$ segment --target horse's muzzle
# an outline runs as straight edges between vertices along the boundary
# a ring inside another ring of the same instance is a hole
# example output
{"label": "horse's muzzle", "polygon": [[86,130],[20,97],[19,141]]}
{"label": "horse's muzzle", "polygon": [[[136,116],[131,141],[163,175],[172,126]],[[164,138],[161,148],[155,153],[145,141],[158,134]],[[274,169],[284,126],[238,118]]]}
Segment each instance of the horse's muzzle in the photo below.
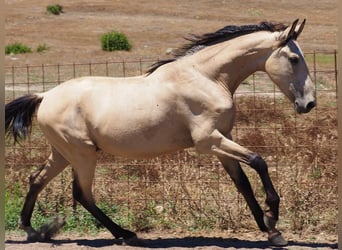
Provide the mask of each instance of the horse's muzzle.
{"label": "horse's muzzle", "polygon": [[294,104],[296,112],[300,114],[303,113],[307,113],[311,111],[316,105],[316,100],[310,101],[306,103],[301,102],[296,100]]}

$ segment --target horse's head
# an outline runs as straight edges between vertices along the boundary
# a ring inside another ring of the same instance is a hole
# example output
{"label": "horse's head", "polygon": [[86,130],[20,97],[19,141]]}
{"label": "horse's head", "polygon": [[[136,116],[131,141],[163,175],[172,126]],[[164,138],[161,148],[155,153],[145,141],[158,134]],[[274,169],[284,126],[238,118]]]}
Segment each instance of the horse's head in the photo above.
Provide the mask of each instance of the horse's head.
{"label": "horse's head", "polygon": [[297,42],[297,39],[304,27],[305,20],[298,26],[298,18],[292,25],[288,27],[283,31],[274,33],[276,37],[276,46],[267,60],[265,65],[265,69],[270,78],[274,81],[281,90],[294,104],[295,110],[299,113],[306,113],[316,106],[315,88],[311,78],[302,52]]}

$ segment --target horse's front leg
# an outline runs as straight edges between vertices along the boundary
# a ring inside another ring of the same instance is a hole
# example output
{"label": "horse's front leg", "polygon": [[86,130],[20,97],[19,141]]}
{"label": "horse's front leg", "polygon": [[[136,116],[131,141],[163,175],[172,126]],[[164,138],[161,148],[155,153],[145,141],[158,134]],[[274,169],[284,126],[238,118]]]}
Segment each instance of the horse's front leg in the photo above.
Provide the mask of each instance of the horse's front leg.
{"label": "horse's front leg", "polygon": [[[271,243],[278,246],[283,246],[287,244],[279,231],[275,227],[277,221],[279,216],[279,204],[280,200],[279,196],[275,190],[268,173],[268,167],[264,160],[257,154],[239,145],[221,134],[218,130],[214,130],[209,136],[203,137],[195,143],[196,148],[201,152],[214,154],[214,155],[218,156],[227,171],[232,178],[238,189],[243,195],[252,211],[258,225],[262,231],[268,231],[268,237]],[[263,213],[255,198],[247,177],[241,168],[239,162],[246,163],[256,170],[261,179],[266,195],[266,203],[271,210]]]}
{"label": "horse's front leg", "polygon": [[266,226],[263,218],[264,214],[258,202],[255,197],[250,183],[239,162],[231,159],[227,157],[219,157],[219,159],[225,169],[233,181],[238,191],[242,194],[246,201],[261,231],[268,232],[268,227]]}

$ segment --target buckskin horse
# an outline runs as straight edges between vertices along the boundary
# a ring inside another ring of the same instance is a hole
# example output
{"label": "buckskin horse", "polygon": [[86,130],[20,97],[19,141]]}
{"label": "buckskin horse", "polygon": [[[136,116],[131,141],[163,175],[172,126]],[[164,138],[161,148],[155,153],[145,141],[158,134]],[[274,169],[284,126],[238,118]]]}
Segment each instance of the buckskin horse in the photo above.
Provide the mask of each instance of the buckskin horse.
{"label": "buckskin horse", "polygon": [[[7,134],[13,135],[15,143],[28,135],[31,128],[33,113],[37,113],[38,124],[51,146],[51,154],[41,168],[30,176],[30,187],[20,216],[19,227],[27,232],[28,240],[41,241],[49,239],[50,233],[44,234],[32,228],[31,217],[38,194],[51,180],[69,165],[73,168],[73,196],[81,204],[117,238],[128,240],[136,238],[136,234],[117,225],[96,206],[92,192],[92,186],[97,158],[96,151],[101,150],[114,155],[135,158],[152,157],[178,150],[193,147],[200,153],[216,155],[239,190],[244,197],[261,231],[267,232],[270,243],[279,247],[288,243],[276,228],[276,223],[279,217],[280,198],[276,192],[268,173],[268,167],[260,155],[233,142],[231,134],[235,116],[235,109],[233,94],[241,82],[256,71],[264,71],[294,105],[295,112],[308,113],[316,104],[315,90],[304,57],[297,40],[304,27],[305,20],[299,24],[298,19],[288,26],[279,23],[263,22],[256,25],[227,26],[214,32],[188,38],[189,42],[173,58],[156,62],[144,75],[124,78],[100,77],[85,77],[69,80],[44,93],[30,94],[17,98],[5,106],[5,126]],[[255,198],[248,179],[240,166],[241,162],[247,164],[257,172],[261,179],[266,196],[266,202],[270,210],[263,211]]]}

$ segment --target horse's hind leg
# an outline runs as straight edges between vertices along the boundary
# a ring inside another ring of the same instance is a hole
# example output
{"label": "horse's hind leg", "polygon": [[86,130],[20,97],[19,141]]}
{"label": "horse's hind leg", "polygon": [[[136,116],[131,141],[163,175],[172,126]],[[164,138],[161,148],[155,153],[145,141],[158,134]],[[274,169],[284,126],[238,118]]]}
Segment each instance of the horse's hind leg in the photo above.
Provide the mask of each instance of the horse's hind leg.
{"label": "horse's hind leg", "polygon": [[27,237],[28,241],[39,241],[46,240],[44,236],[42,236],[40,232],[38,232],[32,228],[31,223],[31,219],[36,200],[38,195],[45,186],[69,164],[60,153],[59,153],[51,146],[51,153],[48,159],[41,167],[37,172],[33,173],[30,177],[30,187],[26,197],[22,211],[20,217],[19,223],[19,227],[27,232]]}
{"label": "horse's hind leg", "polygon": [[74,198],[86,209],[98,220],[110,231],[115,238],[119,238],[130,239],[136,238],[136,234],[130,231],[124,229],[117,225],[96,206],[92,193],[92,185],[94,176],[96,161],[96,155],[95,151],[89,151],[85,154],[79,156],[75,156],[72,163],[72,166],[74,170],[73,193]]}

